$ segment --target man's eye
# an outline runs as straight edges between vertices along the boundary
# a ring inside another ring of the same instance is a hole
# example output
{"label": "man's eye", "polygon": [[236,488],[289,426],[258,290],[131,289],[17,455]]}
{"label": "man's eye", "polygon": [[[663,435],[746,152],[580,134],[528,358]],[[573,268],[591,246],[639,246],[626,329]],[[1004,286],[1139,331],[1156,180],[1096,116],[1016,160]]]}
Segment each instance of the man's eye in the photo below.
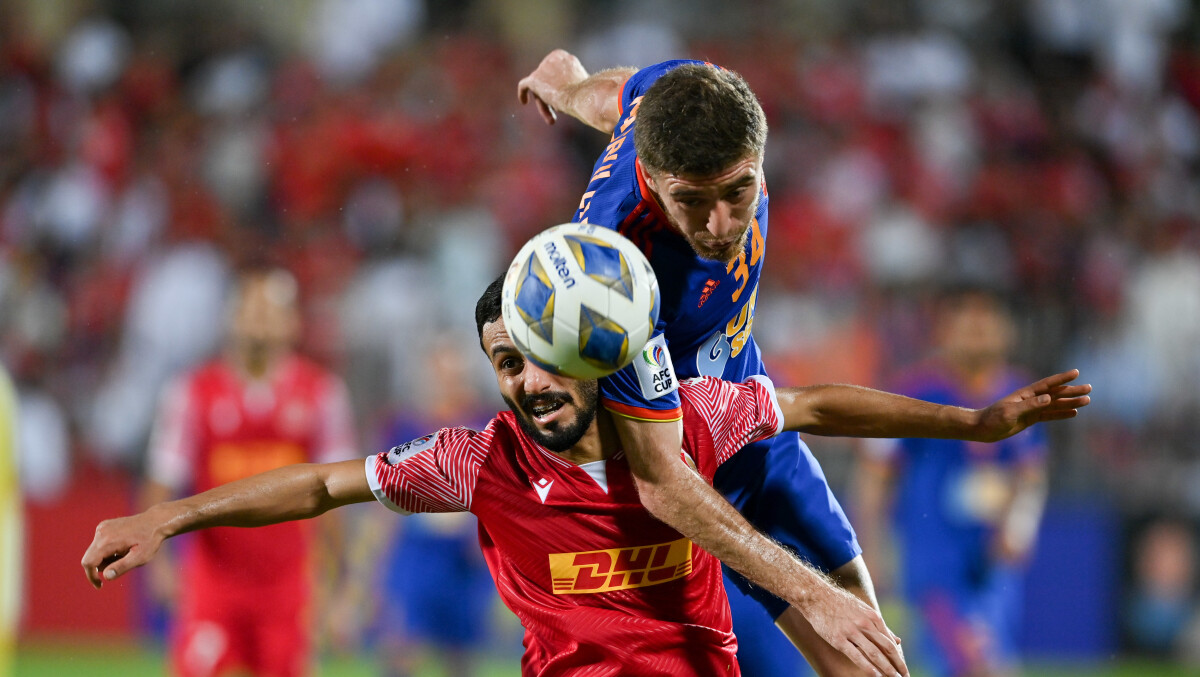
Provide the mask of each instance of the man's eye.
{"label": "man's eye", "polygon": [[727,196],[727,200],[734,202],[740,201],[744,197],[745,193],[745,189],[740,188],[736,190],[731,192]]}
{"label": "man's eye", "polygon": [[502,370],[510,370],[516,368],[517,364],[517,360],[513,358],[506,358],[501,361],[500,366]]}

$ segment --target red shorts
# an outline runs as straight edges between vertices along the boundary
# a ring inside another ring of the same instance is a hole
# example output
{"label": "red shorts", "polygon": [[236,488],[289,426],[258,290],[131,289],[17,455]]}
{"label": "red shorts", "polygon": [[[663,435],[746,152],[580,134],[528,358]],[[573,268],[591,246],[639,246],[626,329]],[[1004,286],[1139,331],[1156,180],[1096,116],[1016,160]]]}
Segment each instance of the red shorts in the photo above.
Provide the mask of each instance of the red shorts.
{"label": "red shorts", "polygon": [[249,592],[238,596],[220,595],[220,600],[210,598],[198,603],[183,603],[171,640],[170,659],[173,674],[179,677],[216,677],[240,670],[262,677],[302,677],[310,673],[310,626],[308,614],[297,612],[292,604],[286,610],[272,605],[266,600]]}

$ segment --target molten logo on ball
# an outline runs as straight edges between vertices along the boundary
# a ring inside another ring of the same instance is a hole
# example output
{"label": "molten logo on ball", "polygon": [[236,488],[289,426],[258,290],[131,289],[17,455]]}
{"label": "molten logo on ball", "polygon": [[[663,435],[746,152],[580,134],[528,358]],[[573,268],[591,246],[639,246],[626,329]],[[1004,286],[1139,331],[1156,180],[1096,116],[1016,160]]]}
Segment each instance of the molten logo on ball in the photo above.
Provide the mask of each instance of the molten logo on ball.
{"label": "molten logo on ball", "polygon": [[[612,230],[593,225],[572,223],[556,226],[536,235],[518,252],[505,277],[501,307],[507,331],[526,358],[545,369],[576,378],[591,379],[607,376],[629,364],[643,350],[658,320],[659,292],[657,281],[647,260],[632,242]],[[646,353],[646,359],[666,360],[661,350]]]}

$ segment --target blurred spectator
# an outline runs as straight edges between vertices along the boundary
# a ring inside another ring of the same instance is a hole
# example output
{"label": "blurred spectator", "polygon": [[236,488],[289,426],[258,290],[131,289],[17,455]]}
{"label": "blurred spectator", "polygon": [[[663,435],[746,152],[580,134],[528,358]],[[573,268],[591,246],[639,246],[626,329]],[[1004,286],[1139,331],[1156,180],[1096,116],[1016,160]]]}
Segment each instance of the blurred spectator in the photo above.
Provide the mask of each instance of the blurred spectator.
{"label": "blurred spectator", "polygon": [[1125,629],[1134,648],[1140,652],[1164,658],[1181,655],[1185,649],[1186,634],[1194,623],[1200,622],[1200,608],[1196,594],[1197,568],[1196,540],[1192,528],[1184,523],[1160,521],[1149,524],[1136,540],[1133,550],[1133,578],[1127,604]]}
{"label": "blurred spectator", "polygon": [[[250,270],[239,275],[229,313],[229,340],[223,357],[203,366],[175,382],[164,396],[149,454],[144,500],[147,507],[291,463],[341,461],[356,455],[349,402],[342,382],[292,350],[299,333],[297,281],[282,269]],[[209,677],[246,671],[266,677],[296,677],[310,673],[312,648],[309,610],[312,600],[311,524],[287,523],[256,530],[218,528],[195,535],[186,547],[181,576],[167,557],[160,557],[150,569],[155,594],[178,607],[170,653],[171,672],[182,677]]]}
{"label": "blurred spectator", "polygon": [[[896,528],[900,590],[916,615],[917,642],[905,644],[908,657],[924,674],[975,677],[1015,675],[1024,568],[1036,538],[1046,495],[1044,426],[1037,426],[996,444],[940,440],[881,440],[873,443],[861,467],[858,523],[865,555],[879,559],[886,550],[882,534],[889,513]],[[1027,380],[1006,362],[1016,334],[1012,321],[998,297],[981,289],[953,292],[943,299],[934,325],[938,353],[902,380],[897,392],[940,403],[976,408],[1017,389]]]}
{"label": "blurred spectator", "polygon": [[70,439],[65,415],[58,403],[43,387],[33,382],[27,382],[18,387],[18,414],[16,424],[20,462],[20,477],[22,492],[28,500],[44,504],[52,502],[60,497],[70,479]]}
{"label": "blurred spectator", "polygon": [[134,283],[121,337],[121,347],[95,401],[88,425],[96,453],[111,459],[129,459],[142,444],[150,427],[157,394],[171,375],[198,362],[214,352],[220,340],[228,276],[226,259],[218,250],[206,244],[192,243],[178,246],[148,260]]}
{"label": "blurred spectator", "polygon": [[425,16],[424,0],[322,0],[311,14],[310,33],[310,50],[317,65],[324,78],[335,86],[351,85],[370,75],[388,49],[404,45],[415,37]]}

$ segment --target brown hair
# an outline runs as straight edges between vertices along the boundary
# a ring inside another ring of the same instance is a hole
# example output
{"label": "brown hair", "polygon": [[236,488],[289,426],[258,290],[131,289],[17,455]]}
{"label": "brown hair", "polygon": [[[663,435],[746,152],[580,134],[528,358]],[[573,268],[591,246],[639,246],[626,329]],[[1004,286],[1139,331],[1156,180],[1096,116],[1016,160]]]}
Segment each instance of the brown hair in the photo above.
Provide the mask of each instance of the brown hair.
{"label": "brown hair", "polygon": [[743,78],[735,72],[704,64],[685,64],[665,73],[646,92],[638,108],[634,138],[637,155],[647,169],[657,172],[700,177],[714,176],[746,157],[762,155],[768,130],[765,115],[757,99]]}

